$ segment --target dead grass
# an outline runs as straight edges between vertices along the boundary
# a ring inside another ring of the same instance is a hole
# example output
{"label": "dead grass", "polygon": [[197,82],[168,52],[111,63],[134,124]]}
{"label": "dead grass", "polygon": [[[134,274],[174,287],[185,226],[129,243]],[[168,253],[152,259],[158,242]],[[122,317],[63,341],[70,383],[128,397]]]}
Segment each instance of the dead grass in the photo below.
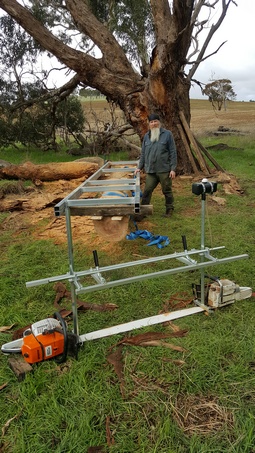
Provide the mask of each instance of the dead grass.
{"label": "dead grass", "polygon": [[191,436],[195,434],[206,435],[210,435],[226,430],[233,429],[234,423],[234,419],[233,412],[220,405],[217,397],[198,395],[180,395],[178,398],[174,407],[174,418],[178,425],[183,431],[185,433]]}
{"label": "dead grass", "polygon": [[[201,135],[216,131],[221,126],[222,126],[242,132],[240,133],[254,134],[255,130],[254,126],[255,122],[255,103],[228,102],[227,111],[217,111],[213,110],[209,102],[207,101],[200,101],[202,106],[199,108],[191,107],[191,130],[197,135]],[[207,102],[207,105],[203,104]]]}
{"label": "dead grass", "polygon": [[[199,136],[218,129],[219,126],[222,126],[238,130],[244,133],[255,133],[255,103],[251,102],[241,102],[231,101],[227,102],[226,110],[217,111],[213,109],[211,103],[207,100],[195,100],[191,99],[191,128],[193,132]],[[99,122],[111,122],[112,120],[111,114],[108,103],[103,100],[97,100],[99,101],[84,102],[83,105],[86,117],[90,123],[95,120],[95,116],[99,118]],[[123,113],[120,109],[116,108],[115,110],[115,114],[119,120],[124,120]]]}
{"label": "dead grass", "polygon": [[7,182],[4,181],[2,185],[1,183],[0,190],[0,199],[5,197],[6,195],[13,194],[23,194],[25,191],[26,190],[22,181],[12,182],[7,181]]}

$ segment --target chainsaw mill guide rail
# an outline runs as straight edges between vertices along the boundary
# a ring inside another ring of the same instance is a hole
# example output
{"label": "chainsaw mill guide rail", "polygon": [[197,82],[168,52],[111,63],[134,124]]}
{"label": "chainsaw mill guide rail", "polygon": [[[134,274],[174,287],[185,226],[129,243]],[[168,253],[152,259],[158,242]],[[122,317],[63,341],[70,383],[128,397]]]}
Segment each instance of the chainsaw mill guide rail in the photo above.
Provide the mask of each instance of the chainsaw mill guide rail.
{"label": "chainsaw mill guide rail", "polygon": [[[104,199],[93,200],[89,199],[78,200],[81,194],[88,191],[94,192],[108,190],[113,181],[97,180],[108,172],[115,170],[106,164],[77,189],[55,206],[55,216],[65,215],[66,222],[69,264],[69,271],[65,274],[32,281],[26,283],[27,288],[65,280],[69,281],[71,289],[73,320],[73,334],[77,340],[77,344],[103,337],[133,330],[141,327],[153,325],[217,308],[240,299],[251,297],[251,288],[242,288],[232,282],[225,284],[220,280],[216,281],[214,287],[211,284],[212,292],[216,293],[211,295],[209,304],[205,292],[205,268],[249,258],[248,254],[219,258],[212,256],[211,252],[224,249],[224,246],[209,248],[205,246],[205,206],[206,194],[211,194],[217,190],[217,184],[209,182],[204,178],[201,183],[192,184],[192,192],[196,195],[201,195],[202,204],[201,213],[201,245],[199,249],[188,250],[186,237],[182,235],[183,251],[161,256],[107,266],[100,266],[97,251],[93,251],[94,262],[95,266],[83,271],[75,271],[73,252],[71,215],[93,215],[97,213],[112,215],[112,208],[123,209],[122,213],[126,212],[130,213],[141,212],[140,199],[140,178],[138,173],[136,178],[121,183],[114,180],[120,190],[132,190],[132,197],[111,200],[110,203]],[[154,316],[103,329],[97,331],[79,335],[77,307],[77,295],[106,289],[117,286],[137,282],[148,279],[195,270],[200,271],[200,292],[195,294],[194,307]],[[106,273],[120,269],[164,261],[177,260],[181,265],[163,270],[133,276],[128,278],[112,280],[105,278]],[[2,346],[2,352],[21,352],[23,345],[23,338]],[[136,166],[136,162],[118,162],[126,171],[134,173]],[[96,283],[86,285],[84,281],[88,277],[92,277]]]}
{"label": "chainsaw mill guide rail", "polygon": [[[78,187],[55,206],[54,211],[56,217],[66,215],[66,211],[69,210],[71,216],[81,216],[85,215],[100,216],[110,216],[131,215],[137,213],[148,214],[152,214],[152,206],[141,206],[140,201],[141,196],[140,185],[140,173],[134,174],[137,167],[137,161],[121,161],[119,162],[107,162],[90,177],[87,179]],[[104,197],[81,198],[84,194],[95,193],[100,194],[119,191],[127,195],[118,198]],[[120,174],[129,174],[130,177],[115,179],[108,178],[115,173]]]}

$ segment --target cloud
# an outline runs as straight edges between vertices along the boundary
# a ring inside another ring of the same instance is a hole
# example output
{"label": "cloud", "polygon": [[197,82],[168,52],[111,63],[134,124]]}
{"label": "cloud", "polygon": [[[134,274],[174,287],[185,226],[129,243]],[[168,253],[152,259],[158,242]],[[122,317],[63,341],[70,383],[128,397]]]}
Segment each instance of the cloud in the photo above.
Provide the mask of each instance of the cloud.
{"label": "cloud", "polygon": [[[234,90],[237,95],[237,100],[244,101],[248,101],[255,98],[255,47],[252,33],[255,23],[255,0],[238,0],[238,7],[233,4],[230,5],[225,19],[220,28],[216,33],[208,48],[208,53],[214,52],[222,42],[227,41],[217,53],[201,64],[194,76],[195,79],[205,84],[209,82],[212,77],[215,79],[226,78],[230,79]],[[197,86],[193,85],[190,92],[190,98],[206,98],[201,94],[201,90]]]}

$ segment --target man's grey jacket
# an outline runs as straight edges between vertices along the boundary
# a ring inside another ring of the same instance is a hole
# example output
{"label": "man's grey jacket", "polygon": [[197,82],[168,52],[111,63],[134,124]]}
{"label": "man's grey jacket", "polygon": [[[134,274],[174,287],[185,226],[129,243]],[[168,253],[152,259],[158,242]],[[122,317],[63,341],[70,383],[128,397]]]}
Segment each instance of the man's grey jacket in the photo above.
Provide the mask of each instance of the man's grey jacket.
{"label": "man's grey jacket", "polygon": [[145,134],[142,145],[141,155],[138,166],[141,171],[143,168],[146,173],[161,173],[173,171],[176,171],[177,161],[177,155],[175,143],[172,132],[163,128],[160,128],[160,133],[159,140],[151,143],[150,136],[150,130]]}

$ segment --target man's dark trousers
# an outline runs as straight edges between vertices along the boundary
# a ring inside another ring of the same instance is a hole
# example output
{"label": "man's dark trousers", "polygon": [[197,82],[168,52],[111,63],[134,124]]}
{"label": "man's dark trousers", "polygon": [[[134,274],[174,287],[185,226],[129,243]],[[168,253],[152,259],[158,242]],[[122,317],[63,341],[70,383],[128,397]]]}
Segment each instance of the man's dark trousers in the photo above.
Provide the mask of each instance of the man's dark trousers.
{"label": "man's dark trousers", "polygon": [[169,172],[165,173],[148,173],[146,176],[146,180],[145,187],[143,192],[142,201],[141,205],[149,205],[151,200],[152,193],[159,183],[160,183],[162,191],[165,197],[165,201],[166,213],[174,209],[174,200],[172,190],[172,180],[169,176]]}

